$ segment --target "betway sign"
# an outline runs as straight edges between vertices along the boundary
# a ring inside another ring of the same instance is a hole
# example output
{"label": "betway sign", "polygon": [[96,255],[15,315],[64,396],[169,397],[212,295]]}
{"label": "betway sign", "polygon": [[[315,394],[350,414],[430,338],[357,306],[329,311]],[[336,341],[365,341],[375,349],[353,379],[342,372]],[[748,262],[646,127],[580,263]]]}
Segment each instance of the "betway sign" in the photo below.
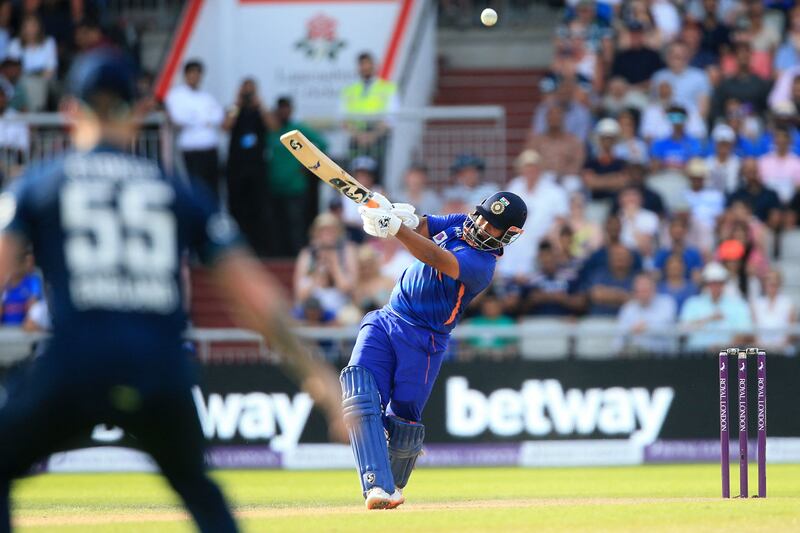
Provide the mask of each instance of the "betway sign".
{"label": "betway sign", "polygon": [[642,444],[652,443],[658,437],[675,394],[673,387],[659,387],[651,391],[642,387],[624,388],[620,387],[580,389],[573,388],[565,390],[559,381],[554,379],[525,381],[519,390],[504,388],[487,394],[470,388],[466,377],[453,376],[446,380],[446,423],[448,432],[455,437],[473,437],[488,431],[498,436],[509,437],[525,434],[538,437],[554,434],[561,436],[589,435],[597,433],[612,436],[628,435],[632,441]]}

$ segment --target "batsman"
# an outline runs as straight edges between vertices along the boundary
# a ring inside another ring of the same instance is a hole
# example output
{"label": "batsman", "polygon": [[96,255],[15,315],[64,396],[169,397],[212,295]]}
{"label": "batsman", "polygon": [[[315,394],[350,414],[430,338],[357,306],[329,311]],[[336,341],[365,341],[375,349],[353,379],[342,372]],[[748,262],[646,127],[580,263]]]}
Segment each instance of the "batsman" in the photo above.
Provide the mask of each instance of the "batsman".
{"label": "batsman", "polygon": [[520,197],[510,192],[498,192],[487,198],[469,214],[418,217],[413,206],[406,204],[392,204],[383,196],[375,193],[369,207],[362,205],[359,209],[365,233],[378,238],[397,238],[416,259],[402,274],[386,306],[363,317],[351,358],[340,377],[343,393],[343,410],[367,509],[393,509],[404,503],[403,491],[422,449],[425,432],[422,413],[438,374],[450,335],[470,301],[491,283],[496,263],[504,248],[519,238],[527,216],[527,207]]}

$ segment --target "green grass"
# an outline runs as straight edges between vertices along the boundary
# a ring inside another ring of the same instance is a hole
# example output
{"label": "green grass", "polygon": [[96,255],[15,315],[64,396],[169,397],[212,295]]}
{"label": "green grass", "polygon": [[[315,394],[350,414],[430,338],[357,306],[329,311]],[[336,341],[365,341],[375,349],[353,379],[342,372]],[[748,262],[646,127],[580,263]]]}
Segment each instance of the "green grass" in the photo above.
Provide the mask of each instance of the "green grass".
{"label": "green grass", "polygon": [[[746,531],[800,531],[800,465],[771,465],[769,469],[769,499],[725,500],[719,498],[719,467],[714,465],[684,465],[612,468],[526,469],[423,469],[416,472],[406,493],[409,502],[397,511],[364,512],[355,474],[349,471],[301,472],[273,471],[227,471],[214,474],[241,516],[243,531],[422,532],[593,531],[685,532],[735,530]],[[76,475],[61,474],[35,477],[18,482],[14,490],[15,518],[21,525],[18,531],[89,532],[192,532],[191,523],[180,519],[178,502],[158,476],[142,474],[110,474]],[[739,477],[732,474],[732,492],[736,492]],[[755,483],[755,471],[751,470],[751,483]]]}

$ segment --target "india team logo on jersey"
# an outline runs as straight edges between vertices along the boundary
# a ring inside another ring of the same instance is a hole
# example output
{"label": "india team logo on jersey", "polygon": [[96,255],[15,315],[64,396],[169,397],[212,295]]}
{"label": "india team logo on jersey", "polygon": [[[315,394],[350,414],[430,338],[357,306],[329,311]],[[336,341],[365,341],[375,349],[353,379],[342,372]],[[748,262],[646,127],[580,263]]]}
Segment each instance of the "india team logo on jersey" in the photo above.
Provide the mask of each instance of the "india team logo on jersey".
{"label": "india team logo on jersey", "polygon": [[436,234],[432,239],[434,243],[438,245],[444,242],[447,238],[446,230],[445,232],[444,230]]}

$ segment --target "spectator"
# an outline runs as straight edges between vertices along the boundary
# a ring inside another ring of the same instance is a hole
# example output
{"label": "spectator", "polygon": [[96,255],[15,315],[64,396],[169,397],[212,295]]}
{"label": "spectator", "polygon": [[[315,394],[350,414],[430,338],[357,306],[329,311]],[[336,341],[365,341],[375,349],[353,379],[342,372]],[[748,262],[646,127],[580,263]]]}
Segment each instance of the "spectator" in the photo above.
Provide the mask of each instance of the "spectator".
{"label": "spectator", "polygon": [[[655,94],[653,98],[643,111],[640,127],[640,134],[647,142],[670,136],[673,131],[673,125],[667,114],[667,110],[673,106],[673,92],[672,87],[667,80],[655,85]],[[688,115],[685,128],[687,133],[691,136],[700,139],[706,137],[706,126],[703,119],[694,107],[685,108]]]}
{"label": "spectator", "polygon": [[724,103],[729,99],[735,99],[742,103],[747,104],[757,113],[763,113],[767,108],[767,100],[771,87],[770,83],[752,71],[751,66],[752,49],[750,43],[746,42],[736,43],[735,50],[735,68],[733,72],[724,78],[713,92],[710,121],[714,121],[725,114]]}
{"label": "spectator", "polygon": [[400,108],[396,85],[392,82],[378,77],[373,55],[363,51],[358,57],[358,80],[344,88],[342,95],[341,112],[347,115],[362,115],[361,119],[349,118],[343,123],[350,136],[350,158],[360,155],[368,155],[382,164],[388,142],[390,123],[387,115],[395,112]]}
{"label": "spectator", "polygon": [[781,210],[781,205],[778,195],[771,189],[764,186],[760,175],[757,159],[749,158],[743,161],[741,168],[741,175],[743,182],[741,187],[728,196],[727,205],[729,206],[736,201],[742,201],[748,206],[756,217],[773,229],[777,229],[780,225],[782,217]]}
{"label": "spectator", "polygon": [[549,95],[536,109],[533,121],[533,132],[536,136],[547,132],[547,112],[549,108],[556,106],[562,107],[564,113],[563,126],[563,131],[581,140],[587,139],[591,129],[592,119],[589,108],[581,102],[576,96],[578,90],[575,79],[571,77],[562,79],[558,84],[553,94]]}
{"label": "spectator", "polygon": [[626,185],[627,179],[623,171],[626,162],[614,155],[614,147],[621,130],[617,121],[610,118],[600,120],[595,128],[596,142],[596,148],[585,164],[582,174],[583,183],[590,193],[593,199],[604,199],[611,198]]}
{"label": "spectator", "polygon": [[[297,305],[294,312],[294,317],[300,325],[308,327],[332,327],[338,325],[335,313],[324,308],[322,304],[318,298],[310,296]],[[329,339],[323,339],[315,342],[315,346],[324,358],[330,361],[336,361],[340,355],[339,350],[335,342]]]}
{"label": "spectator", "polygon": [[[580,264],[579,277],[581,285],[585,286],[589,279],[593,277],[596,273],[605,269],[609,260],[609,250],[614,246],[620,243],[620,239],[622,228],[621,222],[618,216],[612,214],[606,218],[605,223],[604,245],[589,256],[581,266]],[[641,269],[642,265],[642,260],[637,252],[632,251],[633,257],[633,269],[637,271]]]}
{"label": "spectator", "polygon": [[527,147],[539,153],[541,157],[540,168],[546,172],[551,172],[563,182],[573,180],[579,173],[583,165],[585,157],[584,143],[576,136],[564,130],[564,109],[559,106],[552,106],[546,109],[546,131],[541,134],[530,134],[527,143]]}
{"label": "spectator", "polygon": [[438,194],[431,188],[428,179],[428,175],[427,168],[421,165],[414,165],[406,171],[404,179],[405,189],[401,196],[404,201],[415,206],[418,214],[430,214],[440,212],[442,201]]}
{"label": "spectator", "polygon": [[626,80],[621,77],[613,77],[607,83],[599,108],[599,114],[611,117],[617,117],[624,109],[631,108],[642,109],[647,105],[648,101],[646,93],[638,91],[632,90]]}
{"label": "spectator", "polygon": [[269,214],[273,217],[270,227],[283,229],[270,235],[271,254],[279,256],[292,256],[297,254],[305,243],[308,211],[309,180],[316,184],[317,178],[309,175],[306,170],[280,142],[280,135],[295,129],[301,130],[307,138],[323,151],[327,150],[327,143],[323,137],[308,125],[293,119],[293,104],[289,97],[284,96],[277,99],[275,111],[274,128],[270,128],[266,144],[267,164],[267,174],[269,194],[273,201],[270,205]]}
{"label": "spectator", "polygon": [[367,312],[381,308],[389,301],[396,280],[381,273],[381,256],[371,245],[362,245],[358,250],[357,256],[358,266],[358,281],[353,290],[353,301],[360,310],[362,315]]}
{"label": "spectator", "polygon": [[573,230],[567,225],[563,225],[556,236],[551,240],[556,256],[556,260],[558,268],[569,272],[570,277],[578,279],[584,261],[586,257],[577,255],[574,234]]}
{"label": "spectator", "polygon": [[666,260],[664,268],[664,276],[658,286],[658,292],[672,297],[676,303],[678,312],[680,312],[684,304],[689,297],[696,295],[699,291],[698,287],[692,279],[688,277],[688,273],[682,256],[678,254],[673,254]]}
{"label": "spectator", "polygon": [[633,265],[633,255],[623,244],[613,244],[608,247],[608,260],[606,265],[591,276],[586,286],[586,292],[588,296],[590,315],[600,315],[613,316],[617,314],[624,303],[630,299],[634,278],[637,273]]}
{"label": "spectator", "polygon": [[725,294],[732,296],[737,296],[747,299],[760,293],[760,283],[757,277],[753,275],[745,260],[746,249],[743,243],[734,239],[722,241],[716,253],[716,259],[728,270],[728,280],[725,287]]}
{"label": "spectator", "polygon": [[47,332],[52,328],[52,324],[46,299],[42,298],[34,302],[32,306],[29,309],[22,325],[22,329],[27,332]]}
{"label": "spectator", "polygon": [[800,184],[800,157],[791,152],[791,137],[790,132],[786,127],[775,128],[773,136],[775,146],[774,150],[758,159],[758,172],[763,178],[764,185],[774,190],[783,206],[788,204],[791,200]]}
{"label": "spectator", "polygon": [[[230,132],[227,166],[227,195],[229,209],[250,243],[260,255],[266,255],[268,251],[267,235],[272,236],[265,230],[271,226],[266,217],[264,206],[268,205],[265,150],[269,122],[271,118],[266,109],[262,105],[255,81],[249,78],[244,80],[240,86],[236,102],[228,109],[222,128]],[[284,227],[297,221],[282,219],[279,227]]]}
{"label": "spectator", "polygon": [[689,180],[690,189],[684,191],[684,200],[689,209],[691,225],[697,234],[697,243],[701,249],[710,249],[713,239],[713,234],[716,227],[718,217],[723,213],[725,205],[725,197],[721,191],[708,185],[708,171],[704,161],[698,157],[689,161],[686,167],[686,173]]}
{"label": "spectator", "polygon": [[397,281],[408,266],[415,259],[401,243],[396,239],[381,239],[370,243],[378,249],[382,258],[382,263],[380,269],[382,275]]}
{"label": "spectator", "polygon": [[11,38],[13,31],[11,26],[11,22],[13,11],[13,6],[11,0],[0,0],[0,61],[4,60],[8,54]]}
{"label": "spectator", "polygon": [[666,57],[667,68],[660,70],[653,76],[652,84],[657,87],[662,81],[666,81],[672,86],[674,102],[685,108],[696,108],[702,116],[706,116],[708,108],[708,97],[711,93],[711,86],[707,74],[699,69],[689,66],[688,50],[685,44],[676,41],[668,47]]}
{"label": "spectator", "polygon": [[718,225],[718,234],[720,242],[730,239],[738,240],[745,246],[747,260],[753,270],[759,276],[765,275],[770,264],[764,252],[767,239],[770,235],[765,225],[755,216],[750,208],[744,201],[734,201],[721,218]]}
{"label": "spectator", "polygon": [[[517,346],[518,340],[515,336],[500,337],[490,334],[484,334],[468,338],[466,344],[470,355],[476,354],[498,360],[518,354]],[[516,324],[512,317],[504,314],[501,300],[490,290],[479,301],[481,314],[464,322],[477,327],[501,328],[510,332],[515,328]]]}
{"label": "spectator", "polygon": [[633,297],[622,306],[617,317],[617,328],[620,336],[617,341],[620,350],[629,354],[647,353],[656,354],[665,354],[673,352],[675,348],[675,342],[670,334],[676,319],[676,303],[670,296],[657,293],[654,280],[648,274],[640,274],[635,277],[633,285]]}
{"label": "spectator", "polygon": [[717,351],[720,347],[747,344],[748,338],[747,334],[752,325],[750,312],[746,303],[742,298],[723,294],[728,275],[727,270],[720,263],[712,262],[704,268],[702,276],[704,286],[702,294],[691,297],[685,302],[680,315],[680,324],[690,332],[687,341],[687,350],[697,352]]}
{"label": "spectator", "polygon": [[[643,26],[644,39],[647,46],[652,49],[657,50],[661,49],[667,40],[655,20],[646,0],[632,0],[626,5],[623,2],[623,8],[626,12],[624,16],[625,20],[632,22],[637,22]],[[626,38],[630,39],[624,30],[621,34],[622,45]],[[662,17],[659,22],[663,24],[665,19]],[[667,29],[672,30],[669,26]]]}
{"label": "spectator", "polygon": [[[485,182],[483,178],[485,167],[484,161],[473,154],[467,153],[458,155],[450,169],[455,185],[446,190],[444,196],[447,203],[446,212],[462,213],[471,211],[473,207],[481,203],[483,199],[497,191],[497,185],[491,182]],[[361,225],[359,216],[359,227]]]}
{"label": "spectator", "polygon": [[772,73],[772,62],[773,54],[781,43],[781,36],[777,27],[773,24],[765,22],[765,4],[760,0],[747,0],[745,3],[746,15],[748,24],[747,37],[748,41],[752,44],[754,57],[754,63],[760,64],[766,64],[767,67],[763,74],[757,70],[764,78],[770,78]]}
{"label": "spectator", "polygon": [[703,38],[701,44],[701,48],[714,55],[717,61],[730,43],[730,28],[719,17],[718,0],[702,0],[702,4],[704,15],[697,20],[701,26]]}
{"label": "spectator", "polygon": [[629,186],[621,191],[619,197],[619,204],[620,208],[618,213],[622,226],[620,241],[626,247],[637,250],[644,258],[652,258],[655,253],[660,221],[656,214],[643,208],[641,194],[638,188]]}
{"label": "spectator", "polygon": [[97,21],[91,18],[84,18],[75,26],[74,35],[75,46],[78,53],[84,53],[96,48],[110,45],[110,41],[106,38],[100,25]]}
{"label": "spectator", "polygon": [[0,162],[0,179],[6,184],[12,179],[19,175],[28,156],[30,145],[30,135],[29,126],[15,110],[8,107],[8,100],[6,92],[0,86]]}
{"label": "spectator", "polygon": [[741,160],[734,152],[734,144],[736,140],[736,134],[732,128],[725,124],[719,124],[712,130],[713,152],[705,160],[708,171],[708,186],[718,190],[725,194],[731,193],[739,187],[739,179]]}
{"label": "spectator", "polygon": [[685,129],[687,117],[685,108],[678,106],[671,106],[667,111],[667,119],[672,125],[672,132],[670,136],[656,141],[652,144],[651,161],[653,170],[668,169],[682,170],[690,158],[701,155],[702,149],[699,141],[687,134]]}
{"label": "spectator", "polygon": [[654,74],[665,66],[659,53],[646,45],[645,26],[637,20],[627,22],[628,38],[628,45],[617,53],[614,58],[611,69],[611,76],[620,76],[637,89],[646,92],[649,88],[649,83]]}
{"label": "spectator", "polygon": [[795,6],[787,13],[788,21],[788,27],[785,40],[776,52],[774,60],[774,68],[779,75],[784,71],[793,67],[800,65],[800,6]]}
{"label": "spectator", "polygon": [[537,271],[525,287],[526,298],[525,296],[524,310],[526,314],[538,316],[568,316],[578,314],[583,308],[585,304],[585,297],[578,292],[578,285],[574,270],[558,263],[556,253],[552,245],[546,241],[539,244],[537,259],[538,266]]}
{"label": "spectator", "polygon": [[[660,217],[667,215],[665,206],[660,194],[648,186],[646,184],[647,169],[644,165],[636,163],[628,163],[624,169],[624,174],[627,178],[626,184],[626,188],[631,187],[638,190],[642,198],[642,207],[657,214]],[[611,212],[617,214],[619,211],[619,196],[615,196],[612,202]]]}
{"label": "spectator", "polygon": [[709,76],[709,80],[713,82],[718,75],[718,67],[719,59],[718,54],[702,47],[703,41],[703,30],[697,22],[691,21],[687,21],[682,28],[679,40],[686,44],[688,52],[690,58],[689,65],[705,71]]}
{"label": "spectator", "polygon": [[20,60],[15,58],[6,57],[0,64],[0,86],[6,94],[9,101],[9,106],[17,111],[25,111],[28,107],[26,94],[24,86],[22,82],[22,69]]}
{"label": "spectator", "polygon": [[53,38],[45,35],[39,18],[35,15],[28,15],[23,18],[18,38],[12,40],[9,46],[8,55],[21,61],[23,78],[29,111],[43,111],[46,107],[52,80],[57,72],[58,62],[56,44]]}
{"label": "spectator", "polygon": [[639,112],[633,108],[627,108],[620,112],[617,118],[620,128],[620,135],[616,144],[614,145],[613,152],[616,157],[629,163],[640,164],[647,164],[649,159],[648,154],[648,145],[637,135]]}
{"label": "spectator", "polygon": [[166,109],[170,119],[178,129],[177,146],[182,154],[184,164],[189,177],[200,179],[213,194],[218,195],[218,185],[219,172],[218,149],[220,138],[220,128],[224,119],[224,110],[211,94],[200,89],[204,70],[203,64],[195,59],[184,64],[184,84],[173,87],[168,93],[165,100]]}
{"label": "spectator", "polygon": [[521,280],[528,278],[533,271],[539,243],[559,220],[567,216],[569,212],[567,192],[551,178],[552,176],[543,175],[540,166],[541,157],[535,150],[526,149],[517,157],[516,165],[519,175],[509,183],[508,190],[520,196],[527,205],[529,217],[526,223],[526,230],[515,243],[520,245],[505,249],[503,258],[499,261],[497,271],[503,277]]}
{"label": "spectator", "polygon": [[570,229],[571,240],[568,247],[570,257],[582,259],[587,257],[602,245],[603,237],[600,227],[594,222],[587,219],[585,211],[586,207],[586,198],[581,192],[573,192],[569,197],[569,213],[561,226],[553,226],[555,231],[551,232],[551,240],[555,241],[562,236],[564,225]]}
{"label": "spectator", "polygon": [[764,294],[751,300],[751,307],[756,329],[756,343],[760,348],[785,353],[794,353],[794,348],[789,329],[797,322],[797,307],[790,297],[781,290],[783,281],[780,272],[772,269],[764,278]]}
{"label": "spectator", "polygon": [[[353,177],[367,189],[381,192],[381,188],[377,186],[378,178],[378,170],[379,166],[377,161],[371,157],[364,155],[352,159],[350,172]],[[364,242],[365,238],[365,234],[362,228],[362,222],[361,217],[358,211],[359,205],[354,202],[348,201],[343,203],[342,219],[344,223],[348,239],[358,244]]]}
{"label": "spectator", "polygon": [[342,225],[332,214],[324,213],[316,217],[311,228],[311,243],[301,251],[295,265],[294,282],[295,298],[298,305],[310,297],[318,299],[323,309],[336,315],[348,303],[354,287],[358,284],[357,259],[356,250],[352,243],[345,240]]}
{"label": "spectator", "polygon": [[687,280],[699,278],[699,273],[703,266],[703,259],[701,251],[687,243],[687,236],[689,228],[685,219],[681,217],[675,217],[670,221],[669,230],[670,246],[661,248],[655,255],[654,262],[654,267],[660,271],[665,278],[666,274],[667,261],[672,257],[678,255],[681,259],[681,265]]}
{"label": "spectator", "polygon": [[29,311],[35,302],[43,298],[42,284],[41,279],[34,269],[33,254],[26,250],[17,260],[3,289],[0,323],[5,326],[22,326]]}
{"label": "spectator", "polygon": [[678,34],[681,24],[680,14],[675,5],[668,0],[650,0],[649,4],[649,8],[656,27],[657,27],[664,42],[669,42]]}
{"label": "spectator", "polygon": [[800,103],[800,62],[796,65],[787,69],[776,79],[768,98],[768,103],[771,109],[775,109],[779,104],[793,103],[795,114],[799,112],[798,103]]}

